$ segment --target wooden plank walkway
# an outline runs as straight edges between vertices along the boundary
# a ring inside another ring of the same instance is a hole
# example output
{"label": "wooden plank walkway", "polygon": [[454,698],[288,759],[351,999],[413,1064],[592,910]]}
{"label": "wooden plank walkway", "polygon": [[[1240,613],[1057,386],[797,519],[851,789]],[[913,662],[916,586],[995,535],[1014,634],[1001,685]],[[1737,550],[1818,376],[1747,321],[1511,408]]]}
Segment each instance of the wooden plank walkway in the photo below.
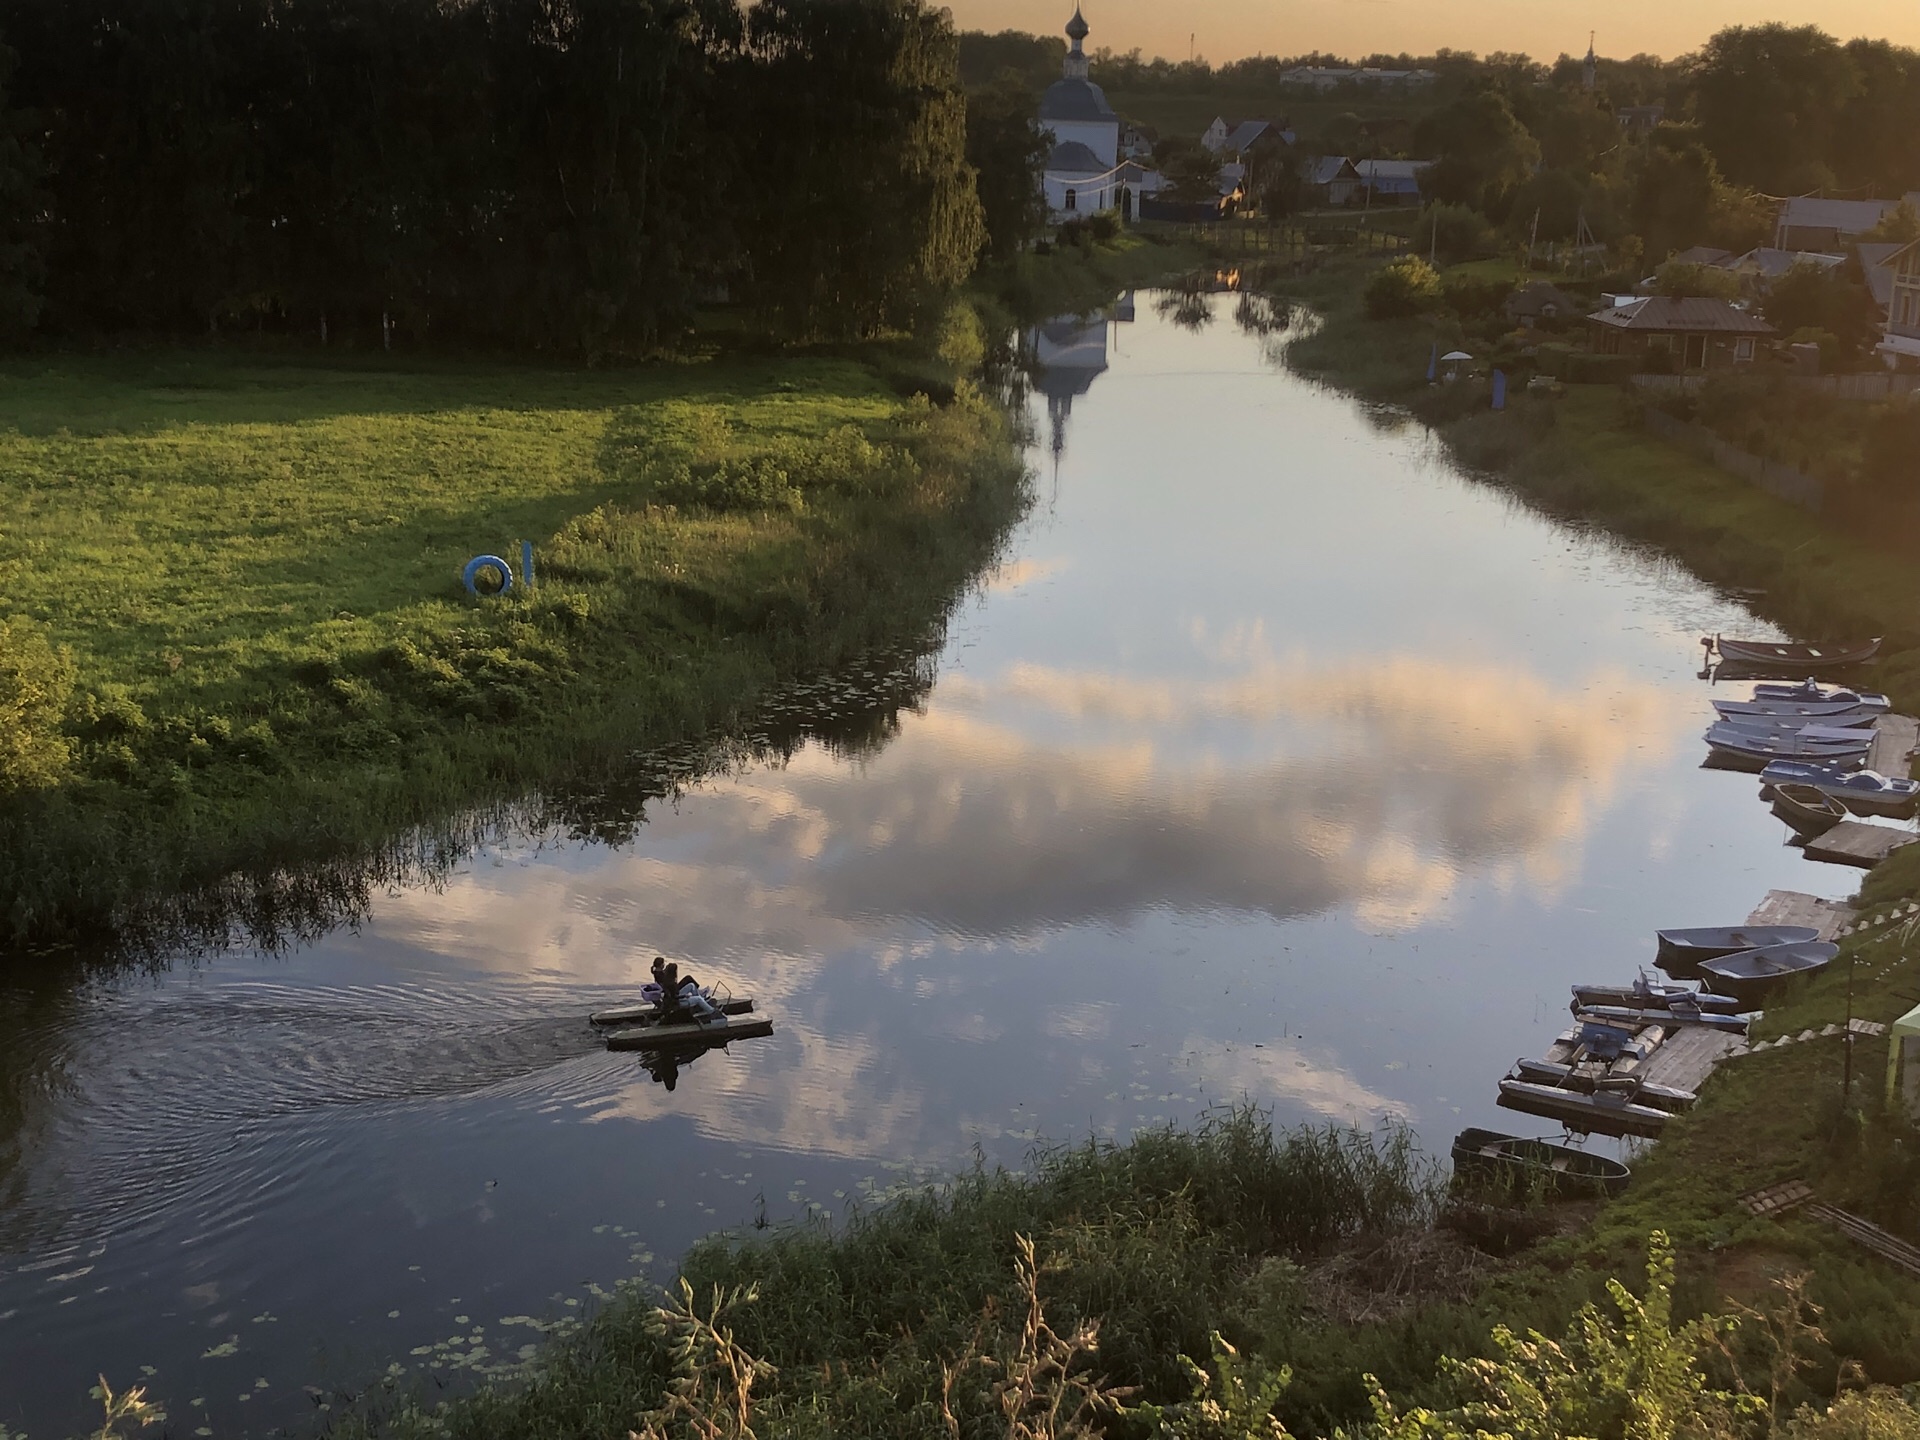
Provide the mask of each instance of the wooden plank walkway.
{"label": "wooden plank walkway", "polygon": [[1633,1067],[1630,1072],[1649,1083],[1697,1093],[1717,1064],[1733,1049],[1745,1045],[1740,1036],[1702,1026],[1682,1026],[1664,1040],[1646,1060]]}
{"label": "wooden plank walkway", "polygon": [[1846,864],[1871,869],[1896,849],[1920,839],[1913,831],[1859,821],[1844,821],[1822,834],[1807,841],[1803,852],[1809,859]]}
{"label": "wooden plank walkway", "polygon": [[1881,716],[1875,725],[1875,737],[1868,754],[1868,767],[1888,776],[1906,779],[1910,773],[1910,760],[1915,749],[1920,746],[1920,720],[1902,715],[1889,714]]}
{"label": "wooden plank walkway", "polygon": [[1819,931],[1819,940],[1832,941],[1840,931],[1854,920],[1857,911],[1845,902],[1829,900],[1800,892],[1771,890],[1747,918],[1747,925],[1779,925],[1812,927]]}
{"label": "wooden plank walkway", "polygon": [[1823,1203],[1812,1203],[1807,1206],[1807,1213],[1834,1226],[1852,1240],[1912,1274],[1920,1277],[1920,1250],[1861,1217]]}

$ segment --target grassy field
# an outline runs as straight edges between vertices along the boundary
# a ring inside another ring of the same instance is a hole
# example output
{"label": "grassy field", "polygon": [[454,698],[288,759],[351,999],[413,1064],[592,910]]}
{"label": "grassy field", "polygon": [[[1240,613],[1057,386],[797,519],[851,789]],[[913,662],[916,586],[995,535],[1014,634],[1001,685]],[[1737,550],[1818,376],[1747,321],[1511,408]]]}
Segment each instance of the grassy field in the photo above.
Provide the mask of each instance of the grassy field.
{"label": "grassy field", "polygon": [[[599,754],[682,737],[730,719],[776,679],[938,620],[1023,503],[1019,464],[996,412],[968,390],[944,408],[904,399],[873,369],[852,359],[714,358],[616,371],[181,351],[13,362],[0,372],[1,668],[62,692],[38,713],[53,750],[21,760],[0,806],[0,935],[22,940],[94,929],[144,895],[350,853],[443,812],[553,781]],[[535,544],[536,584],[503,598],[469,598],[459,571],[477,553],[518,558],[518,540]]]}

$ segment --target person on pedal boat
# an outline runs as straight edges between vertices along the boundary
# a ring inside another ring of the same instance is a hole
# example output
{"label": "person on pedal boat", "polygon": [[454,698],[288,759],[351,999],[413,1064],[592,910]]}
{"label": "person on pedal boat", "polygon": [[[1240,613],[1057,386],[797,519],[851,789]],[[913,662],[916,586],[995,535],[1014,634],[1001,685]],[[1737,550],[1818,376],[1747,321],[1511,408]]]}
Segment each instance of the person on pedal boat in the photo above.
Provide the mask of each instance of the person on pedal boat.
{"label": "person on pedal boat", "polygon": [[659,988],[663,1023],[692,1020],[705,1023],[719,1014],[701,991],[697,981],[691,976],[680,976],[677,963],[656,955],[652,965],[653,981]]}

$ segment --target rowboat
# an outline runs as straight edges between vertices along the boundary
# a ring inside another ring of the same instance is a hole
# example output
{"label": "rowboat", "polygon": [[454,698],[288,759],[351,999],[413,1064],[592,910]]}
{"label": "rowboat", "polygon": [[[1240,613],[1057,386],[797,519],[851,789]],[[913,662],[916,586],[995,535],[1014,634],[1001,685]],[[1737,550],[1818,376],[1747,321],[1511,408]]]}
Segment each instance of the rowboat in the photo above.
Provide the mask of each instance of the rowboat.
{"label": "rowboat", "polygon": [[1629,1090],[1636,1101],[1675,1113],[1689,1107],[1698,1099],[1694,1092],[1653,1084],[1636,1084],[1627,1076],[1599,1075],[1576,1066],[1542,1059],[1522,1059],[1516,1062],[1515,1076],[1522,1080],[1585,1092],[1603,1088]]}
{"label": "rowboat", "polygon": [[1476,1175],[1496,1177],[1518,1186],[1539,1181],[1556,1193],[1597,1198],[1620,1194],[1632,1179],[1629,1167],[1616,1160],[1545,1141],[1517,1137],[1471,1127],[1459,1133],[1451,1146],[1455,1176]]}
{"label": "rowboat", "polygon": [[1640,1010],[1664,1009],[1676,1001],[1715,1013],[1733,1013],[1736,1008],[1728,997],[1720,996],[1688,986],[1654,981],[1643,975],[1628,986],[1577,984],[1571,987],[1575,1007],[1604,1006],[1627,1007]]}
{"label": "rowboat", "polygon": [[1714,725],[1762,733],[1799,734],[1812,738],[1830,738],[1841,742],[1861,738],[1859,732],[1870,732],[1880,716],[1879,712],[1856,711],[1851,713],[1831,716],[1811,716],[1795,714],[1754,713],[1720,714]]}
{"label": "rowboat", "polygon": [[1734,927],[1705,927],[1666,929],[1657,932],[1657,965],[1670,975],[1688,979],[1707,960],[1764,947],[1814,942],[1819,939],[1818,929],[1801,926],[1747,926]]}
{"label": "rowboat", "polygon": [[1841,741],[1797,735],[1772,735],[1743,730],[1723,724],[1714,724],[1705,733],[1711,760],[1729,768],[1758,772],[1774,760],[1806,760],[1856,765],[1863,762],[1872,738],[1870,734],[1860,733],[1858,739]]}
{"label": "rowboat", "polygon": [[1757,702],[1780,703],[1850,703],[1881,710],[1890,708],[1887,696],[1883,693],[1869,692],[1841,686],[1827,686],[1810,677],[1797,683],[1759,682],[1753,685],[1753,700]]}
{"label": "rowboat", "polygon": [[1699,967],[1705,984],[1717,992],[1734,998],[1751,1008],[1757,1008],[1768,995],[1778,990],[1796,977],[1813,973],[1825,967],[1838,953],[1838,945],[1816,942],[1770,946],[1718,957],[1701,963]]}
{"label": "rowboat", "polygon": [[1686,1001],[1677,1000],[1664,1009],[1639,1009],[1621,1006],[1582,1006],[1575,1002],[1577,1017],[1610,1023],[1657,1024],[1671,1029],[1684,1027],[1705,1028],[1746,1035],[1748,1027],[1746,1019],[1740,1014],[1706,1008]]}
{"label": "rowboat", "polygon": [[1703,639],[1702,643],[1719,654],[1722,661],[1744,666],[1785,670],[1797,674],[1864,663],[1876,655],[1881,643],[1880,637],[1854,644],[1816,644],[1750,641],[1715,636]]}
{"label": "rowboat", "polygon": [[684,1020],[667,1023],[640,1024],[610,1031],[605,1036],[606,1048],[617,1051],[717,1046],[729,1043],[734,1040],[772,1035],[773,1022],[763,1017],[719,1015],[709,1020]]}
{"label": "rowboat", "polygon": [[1920,783],[1909,779],[1889,777],[1870,769],[1854,769],[1811,762],[1782,760],[1769,763],[1760,773],[1763,782],[1776,787],[1788,783],[1807,784],[1842,802],[1855,813],[1909,819],[1920,809]]}
{"label": "rowboat", "polygon": [[1797,832],[1810,836],[1824,833],[1846,818],[1846,806],[1814,785],[1789,781],[1772,787],[1772,805],[1775,813]]}
{"label": "rowboat", "polygon": [[1816,703],[1714,700],[1710,703],[1721,719],[1734,722],[1763,720],[1786,723],[1862,726],[1871,725],[1886,713],[1886,709],[1848,703]]}
{"label": "rowboat", "polygon": [[1500,1081],[1498,1103],[1503,1107],[1556,1120],[1569,1130],[1616,1135],[1635,1135],[1652,1138],[1661,1134],[1669,1118],[1668,1112],[1608,1090],[1585,1095],[1555,1086],[1509,1077]]}

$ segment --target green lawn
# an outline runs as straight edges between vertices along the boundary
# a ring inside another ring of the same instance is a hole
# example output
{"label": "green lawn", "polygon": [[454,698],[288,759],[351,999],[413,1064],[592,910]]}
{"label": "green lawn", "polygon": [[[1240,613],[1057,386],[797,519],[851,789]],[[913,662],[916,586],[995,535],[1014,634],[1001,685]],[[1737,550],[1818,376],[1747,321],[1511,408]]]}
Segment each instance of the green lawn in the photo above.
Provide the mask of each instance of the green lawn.
{"label": "green lawn", "polygon": [[[71,651],[78,683],[58,722],[72,755],[63,775],[0,795],[0,935],[59,934],[150,894],[252,868],[349,853],[436,813],[553,780],[597,750],[677,738],[734,715],[773,680],[937,618],[1017,507],[1019,466],[995,413],[968,395],[942,410],[900,398],[873,368],[848,358],[716,358],[613,371],[168,350],[148,354],[11,363],[0,377],[0,615]],[[537,588],[500,600],[468,597],[459,570],[476,553],[517,556],[521,539],[535,544]]]}

